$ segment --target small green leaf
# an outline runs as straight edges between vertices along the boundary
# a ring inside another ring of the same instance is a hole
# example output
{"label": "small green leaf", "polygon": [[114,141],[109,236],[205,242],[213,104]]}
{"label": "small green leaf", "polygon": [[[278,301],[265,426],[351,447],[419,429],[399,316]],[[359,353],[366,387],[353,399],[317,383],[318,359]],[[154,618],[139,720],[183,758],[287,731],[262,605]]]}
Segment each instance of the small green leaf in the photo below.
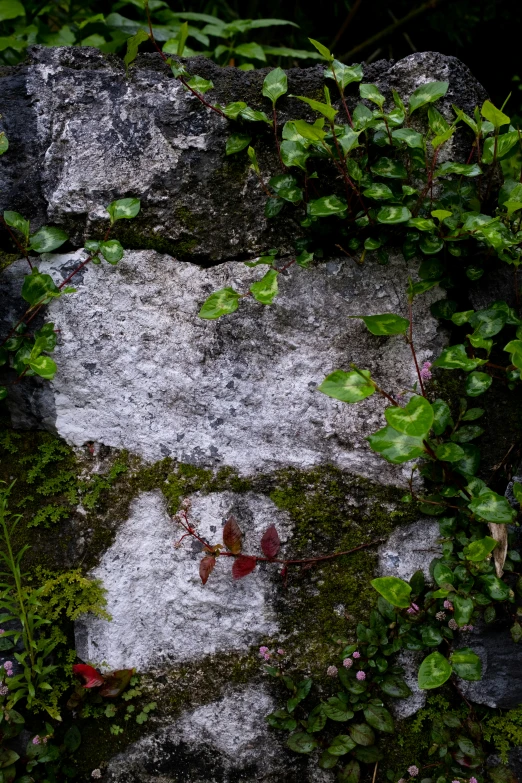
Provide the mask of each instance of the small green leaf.
{"label": "small green leaf", "polygon": [[226,156],[236,154],[240,152],[247,147],[248,147],[251,141],[251,136],[241,133],[232,133],[228,138],[226,142]]}
{"label": "small green leaf", "polygon": [[139,199],[135,198],[125,198],[123,199],[115,200],[108,205],[107,210],[110,216],[111,224],[120,219],[131,219],[137,216],[140,210],[141,204]]}
{"label": "small green leaf", "polygon": [[318,388],[318,390],[330,397],[349,403],[353,403],[358,402],[374,394],[375,388],[370,379],[370,371],[364,370],[357,372],[346,372],[341,370],[337,370],[327,376]]}
{"label": "small green leaf", "polygon": [[377,452],[382,454],[383,457],[393,464],[399,464],[416,458],[424,454],[425,450],[422,438],[409,436],[399,432],[389,425],[379,430],[367,438],[372,449]]}
{"label": "small green leaf", "polygon": [[468,410],[462,417],[462,421],[473,421],[479,419],[485,412],[485,410],[480,408],[472,408]]}
{"label": "small green leaf", "polygon": [[423,661],[419,669],[418,676],[418,684],[420,689],[431,689],[439,687],[445,683],[450,677],[452,673],[452,667],[446,658],[440,653],[436,651],[427,656]]}
{"label": "small green leaf", "polygon": [[[518,131],[511,131],[498,136],[496,148],[496,159],[499,160],[506,156],[518,141]],[[485,140],[483,150],[482,162],[489,164],[493,162],[495,151],[495,138],[491,137]]]}
{"label": "small green leaf", "polygon": [[407,171],[404,165],[400,162],[387,157],[381,157],[370,167],[372,172],[376,175],[389,178],[401,179],[407,177]]}
{"label": "small green leaf", "polygon": [[81,743],[81,735],[79,730],[77,726],[73,724],[67,731],[64,736],[64,744],[68,752],[72,754],[78,749]]}
{"label": "small green leaf", "polygon": [[450,462],[457,462],[465,457],[465,453],[461,447],[454,443],[443,443],[437,447],[435,454],[439,460]]}
{"label": "small green leaf", "polygon": [[492,538],[487,536],[482,539],[472,542],[464,548],[463,552],[466,559],[472,562],[480,562],[486,559],[493,551],[497,545],[497,542]]}
{"label": "small green leaf", "polygon": [[412,214],[408,208],[404,206],[394,205],[385,206],[380,209],[377,215],[377,221],[384,224],[391,225],[408,222],[412,216]]}
{"label": "small green leaf", "polygon": [[386,733],[394,733],[394,726],[393,719],[389,711],[382,706],[371,704],[364,710],[364,716],[368,724],[373,728]]}
{"label": "small green leaf", "polygon": [[24,281],[21,292],[23,298],[32,306],[54,296],[59,296],[59,290],[52,279],[50,275],[39,273],[38,269],[34,267],[31,274],[24,277]]}
{"label": "small green leaf", "polygon": [[371,728],[366,724],[352,724],[347,728],[351,737],[357,745],[368,746],[375,745],[375,735]]}
{"label": "small green leaf", "polygon": [[30,229],[30,225],[29,221],[23,218],[23,216],[16,212],[10,211],[4,211],[3,216],[5,221],[7,225],[16,229],[21,232],[27,242],[29,234]]}
{"label": "small green leaf", "polygon": [[275,106],[278,98],[287,93],[288,85],[286,73],[279,67],[278,67],[268,73],[264,80],[262,91],[263,96],[269,98],[272,102],[273,106]]}
{"label": "small green leaf", "polygon": [[452,596],[452,600],[454,608],[454,618],[459,626],[467,625],[470,621],[474,608],[474,603],[472,599],[468,597],[463,597],[457,593]]}
{"label": "small green leaf", "polygon": [[460,443],[466,443],[471,441],[483,434],[484,430],[480,426],[476,425],[466,425],[461,427],[451,436],[451,440]]}
{"label": "small green leaf", "polygon": [[307,754],[312,752],[319,745],[313,736],[307,733],[298,732],[289,736],[287,742],[287,746],[296,753]]}
{"label": "small green leaf", "polygon": [[326,132],[316,125],[312,125],[304,120],[296,120],[293,124],[296,131],[301,137],[314,142],[322,141],[326,137]]}
{"label": "small green leaf", "polygon": [[397,676],[387,676],[381,684],[381,690],[387,695],[396,698],[406,698],[411,695],[411,691],[409,687],[403,679]]}
{"label": "small green leaf", "polygon": [[38,253],[49,253],[61,246],[68,239],[68,235],[63,230],[54,227],[44,226],[30,237],[30,249],[31,249]]}
{"label": "small green leaf", "polygon": [[460,176],[475,177],[481,175],[482,171],[478,164],[466,164],[455,162],[451,162],[447,161],[440,165],[434,172],[434,177],[445,176],[451,174],[455,174]]}
{"label": "small green leaf", "polygon": [[443,241],[440,237],[430,234],[425,234],[420,238],[419,245],[420,250],[426,255],[433,255],[437,253],[442,249],[444,245]]}
{"label": "small green leaf", "polygon": [[245,120],[252,122],[264,122],[268,124],[272,124],[270,119],[267,116],[265,112],[261,111],[255,110],[247,106],[247,107],[240,112],[240,117]]}
{"label": "small green leaf", "polygon": [[334,756],[340,756],[344,755],[352,750],[356,747],[356,743],[349,735],[337,735],[332,741],[328,748],[328,753]]}
{"label": "small green leaf", "polygon": [[212,81],[203,78],[197,75],[196,75],[188,79],[186,83],[193,89],[200,94],[204,94],[214,88],[214,85]]}
{"label": "small green leaf", "polygon": [[393,197],[393,193],[389,187],[382,183],[374,183],[363,191],[363,195],[369,198],[376,200],[385,200],[389,199]]}
{"label": "small green leaf", "polygon": [[322,704],[322,708],[325,715],[332,720],[339,722],[345,722],[351,719],[354,714],[346,703],[337,697],[332,697]]}
{"label": "small green leaf", "polygon": [[363,70],[360,64],[348,66],[342,63],[337,60],[333,60],[329,68],[326,69],[324,73],[325,78],[335,79],[339,85],[342,90],[351,83],[361,81],[363,77]]}
{"label": "small green leaf", "polygon": [[406,608],[410,606],[411,587],[408,583],[401,579],[396,577],[380,577],[371,581],[372,587],[386,600],[395,607]]}
{"label": "small green leaf", "polygon": [[385,97],[383,96],[375,85],[371,84],[360,84],[359,89],[361,98],[368,100],[376,104],[382,110],[385,101]]}
{"label": "small green leaf", "polygon": [[237,120],[242,111],[247,108],[247,104],[242,101],[229,102],[225,107],[220,107],[223,112],[228,118],[233,120]]}
{"label": "small green leaf", "polygon": [[400,129],[393,130],[391,134],[393,139],[406,143],[407,146],[414,149],[424,149],[425,144],[424,141],[424,137],[420,133],[409,128],[398,128]]}
{"label": "small green leaf", "polygon": [[452,584],[455,580],[455,576],[452,570],[446,565],[438,560],[435,565],[433,571],[433,576],[438,586],[443,587],[448,584]]}
{"label": "small green leaf", "polygon": [[3,131],[1,132],[0,133],[0,155],[2,155],[8,150],[9,146],[9,142],[7,137],[4,131]]}
{"label": "small green leaf", "polygon": [[26,12],[22,3],[17,0],[0,0],[0,21],[10,20],[21,16],[25,16]]}
{"label": "small green leaf", "polygon": [[272,304],[274,298],[278,292],[278,272],[271,268],[264,276],[262,279],[254,283],[250,287],[250,291],[256,300],[261,303],[267,305]]}
{"label": "small green leaf", "polygon": [[296,96],[292,96],[293,97],[305,103],[310,106],[310,108],[326,117],[330,123],[334,121],[337,114],[337,110],[330,105],[302,96]]}
{"label": "small green leaf", "polygon": [[333,215],[342,215],[346,212],[347,206],[346,202],[334,195],[331,195],[310,201],[308,205],[308,212],[311,216],[318,217],[327,217]]}
{"label": "small green leaf", "polygon": [[366,326],[371,333],[378,336],[386,336],[400,334],[404,334],[409,326],[409,321],[401,316],[389,313],[380,315],[368,316],[349,316],[352,318],[357,318],[363,320]]}
{"label": "small green leaf", "polygon": [[333,56],[326,46],[325,46],[315,39],[309,38],[308,40],[325,59],[331,62],[335,59]]}
{"label": "small green leaf", "polygon": [[280,146],[281,157],[284,164],[288,167],[296,166],[306,172],[306,162],[310,154],[304,144],[298,141],[284,140]]}
{"label": "small green leaf", "polygon": [[124,62],[127,75],[128,73],[129,67],[136,58],[139,46],[144,41],[150,39],[148,34],[144,29],[139,29],[135,34],[127,39],[127,46],[126,53],[124,57]]}
{"label": "small green leaf", "polygon": [[493,380],[492,376],[482,372],[471,372],[466,379],[466,393],[468,396],[475,397],[480,395],[487,391],[491,385]]}
{"label": "small green leaf", "polygon": [[434,415],[432,407],[425,397],[418,395],[412,397],[404,408],[396,406],[386,408],[385,413],[385,417],[389,425],[399,432],[415,438],[425,438],[428,434],[434,421]]}
{"label": "small green leaf", "polygon": [[443,350],[440,357],[433,363],[433,366],[440,367],[447,369],[461,369],[468,372],[474,370],[479,363],[479,361],[468,357],[466,353],[466,348],[462,343]]}
{"label": "small green leaf", "polygon": [[245,58],[258,60],[266,63],[266,55],[262,47],[258,44],[253,42],[248,43],[244,43],[237,46],[234,48],[235,53]]}
{"label": "small green leaf", "polygon": [[491,490],[488,490],[472,500],[469,505],[470,510],[480,518],[488,522],[493,522],[499,524],[511,524],[516,516],[516,511],[512,508],[507,499]]}
{"label": "small green leaf", "polygon": [[121,244],[118,240],[106,240],[99,243],[99,247],[100,251],[107,262],[113,265],[117,264],[120,261],[124,254],[124,250]]}
{"label": "small green leaf", "polygon": [[453,652],[450,659],[454,670],[460,678],[470,681],[477,681],[481,679],[482,673],[482,666],[480,658],[469,648],[462,648]]}
{"label": "small green leaf", "polygon": [[217,291],[210,295],[201,308],[198,314],[200,318],[209,320],[218,318],[224,315],[232,313],[236,311],[238,307],[240,297],[239,293],[230,287],[226,287]]}
{"label": "small green leaf", "polygon": [[510,589],[508,585],[493,574],[488,574],[480,577],[480,580],[483,585],[483,590],[490,599],[497,601],[506,601],[510,596]]}
{"label": "small green leaf", "polygon": [[502,126],[510,123],[510,118],[497,108],[487,99],[483,104],[481,109],[481,113],[483,117],[494,125],[494,127],[498,129]]}
{"label": "small green leaf", "polygon": [[303,197],[303,191],[298,187],[297,180],[290,174],[283,174],[281,175],[276,175],[269,180],[270,187],[274,190],[275,194],[286,201],[293,203],[297,203],[301,201]]}
{"label": "small green leaf", "polygon": [[52,380],[53,379],[57,369],[56,363],[50,358],[46,356],[41,355],[28,362],[29,367],[38,375],[48,380]]}
{"label": "small green leaf", "polygon": [[2,400],[6,398],[7,396],[7,388],[4,386],[0,386],[0,400]]}
{"label": "small green leaf", "polygon": [[432,405],[432,409],[434,414],[433,429],[435,435],[442,435],[448,426],[453,425],[450,408],[445,401],[439,398]]}
{"label": "small green leaf", "polygon": [[422,85],[414,91],[409,100],[409,111],[412,113],[423,106],[436,101],[446,94],[449,84],[448,82],[432,82]]}
{"label": "small green leaf", "polygon": [[339,757],[336,755],[332,755],[327,748],[321,755],[318,762],[319,769],[330,769],[334,767],[338,763]]}

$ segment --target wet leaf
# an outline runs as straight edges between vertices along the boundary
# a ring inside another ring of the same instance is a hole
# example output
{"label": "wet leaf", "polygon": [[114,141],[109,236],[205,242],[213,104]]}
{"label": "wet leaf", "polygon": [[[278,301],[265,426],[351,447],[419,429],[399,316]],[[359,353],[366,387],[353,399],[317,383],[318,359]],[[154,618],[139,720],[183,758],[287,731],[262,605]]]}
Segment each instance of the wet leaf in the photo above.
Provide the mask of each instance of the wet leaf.
{"label": "wet leaf", "polygon": [[353,403],[358,402],[372,395],[376,391],[370,380],[370,371],[364,370],[357,372],[346,372],[341,370],[337,370],[326,377],[322,383],[318,388],[319,391],[333,398],[349,403]]}
{"label": "wet leaf", "polygon": [[257,561],[255,557],[239,555],[234,561],[232,569],[232,574],[234,579],[240,579],[248,575],[255,569]]}
{"label": "wet leaf", "polygon": [[199,570],[199,574],[203,585],[205,585],[216,564],[216,558],[213,556],[205,556],[200,562]]}
{"label": "wet leaf", "polygon": [[390,576],[377,578],[371,581],[372,587],[386,600],[394,606],[405,608],[409,607],[412,588],[407,582],[397,577]]}
{"label": "wet leaf", "polygon": [[453,672],[450,664],[446,658],[439,652],[433,652],[424,659],[419,669],[418,678],[418,684],[420,689],[431,689],[439,687],[447,681]]}
{"label": "wet leaf", "polygon": [[399,432],[415,438],[425,438],[428,434],[434,421],[434,415],[432,407],[425,397],[418,395],[414,395],[409,401],[405,407],[393,406],[386,408],[385,413],[385,417],[389,425]]}
{"label": "wet leaf", "polygon": [[280,539],[276,528],[273,523],[265,532],[261,540],[261,549],[264,555],[269,558],[275,558],[279,552],[280,546]]}
{"label": "wet leaf", "polygon": [[234,554],[238,554],[241,552],[242,544],[242,532],[234,516],[230,516],[223,527],[223,541],[226,547]]}

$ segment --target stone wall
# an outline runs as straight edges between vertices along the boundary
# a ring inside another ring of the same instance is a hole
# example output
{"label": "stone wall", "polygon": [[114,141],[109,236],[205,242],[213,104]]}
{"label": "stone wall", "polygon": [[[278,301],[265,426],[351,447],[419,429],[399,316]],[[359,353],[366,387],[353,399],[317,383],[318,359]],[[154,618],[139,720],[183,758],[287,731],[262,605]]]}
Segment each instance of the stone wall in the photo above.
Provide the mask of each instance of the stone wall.
{"label": "stone wall", "polygon": [[[57,550],[49,539],[57,532],[36,531],[35,557],[65,567],[81,564],[106,585],[111,622],[86,616],[76,626],[77,652],[81,659],[106,668],[135,667],[142,673],[147,694],[161,705],[156,718],[116,742],[104,726],[92,727],[83,747],[82,773],[101,766],[108,780],[124,783],[331,781],[334,774],[288,752],[263,720],[285,697],[262,674],[256,651],[260,644],[282,644],[304,670],[324,672],[332,654],[332,635],[349,632],[370,606],[368,580],[378,567],[407,579],[419,565],[426,568],[438,544],[430,521],[416,520],[400,501],[408,470],[389,465],[370,450],[365,439],[382,421],[382,405],[376,397],[359,406],[346,406],[315,391],[326,374],[355,362],[399,390],[413,385],[409,348],[401,337],[377,338],[349,315],[405,311],[404,282],[418,265],[395,252],[385,267],[369,256],[363,267],[333,253],[318,266],[285,274],[272,308],[247,300],[235,314],[210,324],[197,318],[198,309],[210,292],[229,284],[243,290],[262,274],[242,263],[277,244],[284,257],[300,228],[293,220],[262,218],[264,198],[243,156],[225,157],[226,123],[209,113],[175,81],[157,56],[142,56],[126,78],[122,62],[88,49],[34,49],[27,64],[0,72],[3,120],[11,146],[0,167],[0,205],[30,216],[33,228],[47,221],[65,228],[72,239],[61,253],[44,257],[40,266],[59,283],[87,254],[79,248],[87,238],[98,238],[104,222],[104,208],[112,199],[139,195],[143,208],[137,220],[117,227],[115,234],[128,249],[118,267],[88,267],[75,280],[78,291],[51,304],[49,316],[61,333],[56,355],[59,370],[52,383],[31,379],[12,387],[8,404],[12,425],[18,433],[44,429],[68,444],[77,476],[106,476],[116,463],[124,466],[97,507],[77,506],[58,527],[64,546]],[[304,555],[391,537],[378,554],[376,548],[303,573],[292,572],[286,589],[273,564],[236,583],[221,561],[205,588],[198,578],[199,548],[190,542],[174,549],[179,533],[171,519],[183,496],[189,496],[201,532],[218,541],[225,518],[235,514],[253,551],[267,525],[276,522],[286,552]],[[445,79],[451,84],[440,110],[448,116],[452,102],[469,111],[486,96],[467,69],[454,58],[424,52],[394,64],[381,61],[365,68],[365,81],[375,82],[387,96],[393,86],[405,99],[423,82]],[[221,69],[197,57],[188,69],[214,81],[218,102],[243,99],[261,109],[260,85],[266,73]],[[414,315],[418,354],[422,361],[435,357],[450,338],[428,308],[445,294],[437,288],[416,303]],[[9,263],[1,277],[6,306],[0,314],[2,334],[22,310],[19,290],[26,262]],[[316,95],[322,84],[322,68],[289,71],[290,93]],[[264,166],[273,161],[269,139],[260,136],[257,149]],[[281,101],[282,118],[308,111],[287,99]],[[462,138],[456,134],[450,155],[463,158]],[[400,747],[388,747],[390,764],[401,755]],[[418,693],[405,718],[423,702]]]}

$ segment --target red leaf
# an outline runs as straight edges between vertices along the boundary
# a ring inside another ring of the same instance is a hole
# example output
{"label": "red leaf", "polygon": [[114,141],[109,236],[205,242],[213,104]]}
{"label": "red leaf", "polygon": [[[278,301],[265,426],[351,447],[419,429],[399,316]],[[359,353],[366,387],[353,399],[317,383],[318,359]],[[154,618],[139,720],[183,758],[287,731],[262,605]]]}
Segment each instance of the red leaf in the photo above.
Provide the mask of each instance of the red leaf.
{"label": "red leaf", "polygon": [[104,684],[105,678],[96,669],[89,665],[83,664],[73,665],[73,673],[80,676],[84,681],[83,688],[90,688],[97,687]]}
{"label": "red leaf", "polygon": [[210,555],[203,558],[200,563],[199,572],[200,577],[202,581],[203,585],[205,585],[207,581],[215,566],[216,560],[214,556]]}
{"label": "red leaf", "polygon": [[234,554],[239,554],[241,551],[242,537],[242,533],[234,516],[230,516],[223,529],[223,541],[226,547]]}
{"label": "red leaf", "polygon": [[240,579],[251,573],[255,569],[257,562],[255,557],[241,555],[234,560],[232,571],[233,579]]}
{"label": "red leaf", "polygon": [[105,675],[105,683],[99,692],[101,696],[113,698],[119,696],[124,691],[135,671],[134,669],[124,669],[122,670],[116,670]]}
{"label": "red leaf", "polygon": [[265,532],[261,540],[261,548],[265,556],[269,558],[275,558],[279,551],[280,547],[280,539],[274,524],[272,524]]}

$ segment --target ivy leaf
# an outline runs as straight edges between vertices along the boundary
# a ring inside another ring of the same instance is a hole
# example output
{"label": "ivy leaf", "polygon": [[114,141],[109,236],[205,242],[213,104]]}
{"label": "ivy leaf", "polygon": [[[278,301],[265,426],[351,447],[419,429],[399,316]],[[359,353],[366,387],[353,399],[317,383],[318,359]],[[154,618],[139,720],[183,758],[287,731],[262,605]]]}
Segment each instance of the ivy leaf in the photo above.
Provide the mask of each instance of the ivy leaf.
{"label": "ivy leaf", "polygon": [[468,396],[475,397],[480,395],[487,391],[491,385],[493,380],[492,376],[482,372],[471,372],[466,379],[466,385],[465,389]]}
{"label": "ivy leaf", "polygon": [[407,171],[404,165],[400,162],[387,157],[381,157],[370,167],[371,171],[376,175],[389,178],[400,179],[407,177]]}
{"label": "ivy leaf", "polygon": [[32,306],[49,298],[55,297],[60,295],[59,290],[50,275],[41,273],[34,267],[30,275],[25,275],[21,293],[23,298]]}
{"label": "ivy leaf", "polygon": [[268,73],[264,80],[262,91],[263,96],[269,98],[272,102],[274,108],[278,99],[288,91],[287,74],[279,67],[278,67]]}
{"label": "ivy leaf", "polygon": [[137,216],[141,207],[141,203],[139,199],[135,198],[125,198],[111,202],[107,207],[107,212],[109,213],[111,225],[116,221],[122,219],[131,219]]}
{"label": "ivy leaf", "polygon": [[374,84],[360,84],[359,89],[361,98],[368,100],[376,104],[382,110],[385,100],[385,98]]}
{"label": "ivy leaf", "polygon": [[321,114],[327,118],[329,122],[333,122],[338,112],[335,108],[330,105],[302,96],[297,96],[293,95],[293,97],[305,103],[310,106],[313,110]]}
{"label": "ivy leaf", "polygon": [[356,747],[356,743],[349,735],[337,735],[332,741],[327,750],[328,753],[334,756],[340,756],[344,755],[352,750]]}
{"label": "ivy leaf", "polygon": [[219,107],[227,117],[232,120],[237,120],[242,111],[247,108],[247,104],[242,101],[236,101],[228,103],[226,106]]}
{"label": "ivy leaf", "polygon": [[226,142],[226,154],[227,156],[239,153],[244,149],[250,145],[251,139],[249,135],[241,133],[232,133],[228,138]]}
{"label": "ivy leaf", "polygon": [[371,581],[371,585],[384,599],[394,606],[402,608],[406,608],[410,606],[410,599],[412,588],[407,582],[397,577],[380,577]]}
{"label": "ivy leaf", "polygon": [[200,562],[199,570],[199,574],[203,585],[205,585],[216,564],[216,557],[209,555],[202,558]]}
{"label": "ivy leaf", "polygon": [[113,265],[117,264],[120,261],[124,254],[124,250],[121,244],[118,240],[113,239],[100,242],[99,245],[99,249],[107,262]]}
{"label": "ivy leaf", "polygon": [[454,618],[459,626],[467,625],[471,618],[474,608],[474,603],[472,599],[467,597],[463,597],[457,593],[452,596],[452,600],[454,608]]}
{"label": "ivy leaf", "polygon": [[230,516],[223,527],[223,542],[232,554],[238,554],[241,552],[242,544],[242,532],[234,516]]}
{"label": "ivy leaf", "polygon": [[232,569],[232,575],[235,580],[241,579],[251,573],[255,569],[257,562],[255,557],[240,555],[235,558]]}
{"label": "ivy leaf", "polygon": [[440,367],[447,369],[461,369],[468,372],[474,370],[479,363],[479,360],[472,359],[467,356],[465,347],[462,343],[448,348],[443,351],[438,359],[433,364],[433,366]]}
{"label": "ivy leaf", "polygon": [[423,661],[419,669],[418,676],[418,684],[420,689],[431,689],[439,687],[445,683],[450,677],[452,673],[452,667],[446,658],[440,653],[436,651],[427,656]]}
{"label": "ivy leaf", "polygon": [[396,406],[386,408],[385,413],[385,417],[389,425],[399,432],[414,438],[425,438],[428,434],[433,423],[434,417],[432,406],[423,396],[415,395],[410,400],[404,408]]}
{"label": "ivy leaf", "polygon": [[489,522],[500,524],[511,524],[516,516],[516,511],[512,508],[507,499],[491,490],[488,490],[471,501],[468,506],[470,510],[480,518]]}
{"label": "ivy leaf", "polygon": [[317,390],[332,398],[349,403],[353,403],[358,402],[370,396],[375,392],[375,388],[371,382],[369,370],[363,370],[359,372],[346,372],[341,370],[337,370],[327,376]]}
{"label": "ivy leaf", "polygon": [[425,451],[425,449],[422,438],[409,436],[399,432],[392,427],[388,426],[379,430],[367,438],[372,449],[377,452],[382,454],[383,457],[393,464],[399,464],[416,458],[422,455]]}
{"label": "ivy leaf", "polygon": [[271,559],[276,557],[280,548],[280,539],[276,528],[274,524],[271,524],[263,535],[260,544],[263,554],[267,557]]}
{"label": "ivy leaf", "polygon": [[290,174],[283,174],[281,175],[276,175],[269,180],[269,185],[279,197],[292,203],[297,203],[301,201],[303,196],[302,190],[298,187],[297,180]]}
{"label": "ivy leaf", "polygon": [[415,149],[424,149],[425,144],[423,135],[409,128],[400,128],[392,131],[391,134],[393,139],[403,142],[409,147]]}
{"label": "ivy leaf", "polygon": [[68,235],[61,229],[54,227],[44,226],[31,236],[29,248],[38,253],[49,253],[61,246],[68,239]]}
{"label": "ivy leaf", "polygon": [[265,305],[269,305],[273,303],[273,300],[278,293],[278,272],[271,268],[264,276],[262,279],[254,283],[250,287],[250,291],[255,299],[259,302]]}
{"label": "ivy leaf", "polygon": [[238,292],[228,286],[227,288],[218,290],[209,296],[201,308],[198,314],[200,318],[209,320],[218,318],[224,315],[232,313],[236,311],[238,307],[240,296]]}
{"label": "ivy leaf", "polygon": [[41,355],[27,362],[30,368],[38,375],[47,380],[52,380],[57,370],[57,365],[52,359],[46,356]]}
{"label": "ivy leaf", "polygon": [[375,744],[375,735],[371,728],[366,724],[351,724],[348,728],[349,733],[354,742],[363,746],[369,746]]}
{"label": "ivy leaf", "polygon": [[460,678],[470,681],[477,681],[481,679],[482,673],[482,666],[480,658],[469,648],[462,648],[453,652],[450,659],[454,670]]}
{"label": "ivy leaf", "polygon": [[414,91],[409,100],[409,111],[412,113],[423,106],[436,101],[446,94],[449,84],[448,82],[432,82],[422,85]]}
{"label": "ivy leaf", "polygon": [[145,30],[139,29],[135,34],[127,39],[127,46],[126,53],[124,57],[124,61],[127,77],[129,71],[129,67],[136,58],[138,51],[139,45],[146,40],[148,40],[149,36]]}
{"label": "ivy leaf", "polygon": [[450,462],[457,462],[461,460],[465,457],[465,452],[461,447],[454,443],[443,443],[438,446],[435,453],[439,460]]}
{"label": "ivy leaf", "polygon": [[313,736],[307,733],[300,732],[291,735],[287,741],[287,746],[296,753],[306,754],[310,753],[318,747],[318,743]]}
{"label": "ivy leaf", "polygon": [[380,209],[377,215],[377,221],[384,224],[391,225],[408,222],[412,216],[412,214],[408,208],[404,206],[394,205],[385,206]]}
{"label": "ivy leaf", "polygon": [[384,707],[372,704],[369,704],[367,708],[364,711],[364,715],[367,722],[371,727],[385,733],[394,733],[394,726],[393,719],[389,711]]}
{"label": "ivy leaf", "polygon": [[378,336],[386,336],[400,334],[404,334],[409,325],[409,321],[403,317],[389,313],[371,316],[351,316],[349,317],[363,320],[366,326],[371,333]]}
{"label": "ivy leaf", "polygon": [[346,202],[334,195],[332,195],[309,201],[308,212],[312,217],[327,217],[333,215],[342,215],[346,212],[347,206]]}

